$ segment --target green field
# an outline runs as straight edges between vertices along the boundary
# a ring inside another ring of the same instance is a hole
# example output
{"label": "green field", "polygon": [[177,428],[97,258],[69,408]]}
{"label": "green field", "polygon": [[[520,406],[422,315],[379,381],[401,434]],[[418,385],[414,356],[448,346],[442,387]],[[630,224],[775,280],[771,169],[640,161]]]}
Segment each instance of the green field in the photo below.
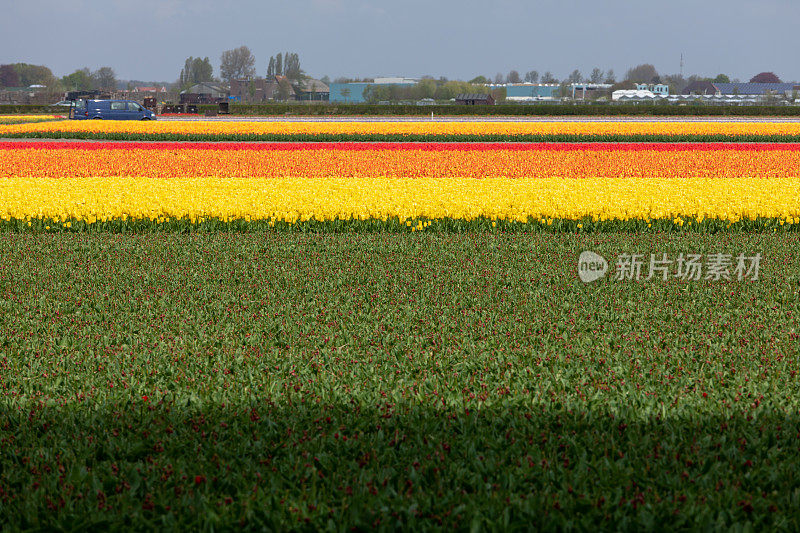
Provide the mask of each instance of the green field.
{"label": "green field", "polygon": [[[177,528],[225,530],[238,523],[253,529],[536,529],[690,529],[747,528],[800,529],[800,323],[800,236],[796,233],[507,234],[291,233],[135,234],[2,232],[0,246],[0,529]],[[599,281],[585,286],[577,277],[577,256],[590,249],[610,259],[621,253],[762,253],[761,272],[757,281]]]}

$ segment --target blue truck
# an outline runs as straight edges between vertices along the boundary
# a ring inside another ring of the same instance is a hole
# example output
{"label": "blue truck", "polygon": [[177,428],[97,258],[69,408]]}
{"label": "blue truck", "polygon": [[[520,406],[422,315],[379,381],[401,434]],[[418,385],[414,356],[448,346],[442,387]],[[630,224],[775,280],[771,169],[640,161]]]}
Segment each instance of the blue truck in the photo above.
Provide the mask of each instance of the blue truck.
{"label": "blue truck", "polygon": [[157,115],[136,102],[128,100],[75,100],[74,105],[70,108],[69,119],[82,120],[96,119],[115,120],[155,120]]}

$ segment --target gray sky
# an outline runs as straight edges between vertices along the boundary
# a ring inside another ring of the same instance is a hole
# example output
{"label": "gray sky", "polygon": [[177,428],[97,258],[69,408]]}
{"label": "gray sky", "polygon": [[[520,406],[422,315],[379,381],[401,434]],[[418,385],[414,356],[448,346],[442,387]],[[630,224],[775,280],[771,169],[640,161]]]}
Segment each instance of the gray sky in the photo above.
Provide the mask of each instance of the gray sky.
{"label": "gray sky", "polygon": [[176,80],[186,56],[209,56],[219,76],[219,57],[224,50],[247,44],[256,56],[257,75],[265,75],[269,56],[285,50],[299,53],[302,67],[309,75],[338,77],[443,75],[463,79],[516,69],[523,74],[528,70],[551,71],[560,79],[577,67],[586,76],[593,67],[613,68],[619,78],[631,66],[648,61],[662,74],[678,73],[681,51],[685,56],[684,74],[716,75],[721,72],[745,81],[760,71],[773,71],[786,81],[800,79],[800,31],[800,3],[796,0],[655,1],[649,0],[403,0],[301,0],[297,1],[161,0],[4,0],[0,22],[0,63],[23,62],[48,65],[58,77],[83,67],[112,66],[120,79]]}

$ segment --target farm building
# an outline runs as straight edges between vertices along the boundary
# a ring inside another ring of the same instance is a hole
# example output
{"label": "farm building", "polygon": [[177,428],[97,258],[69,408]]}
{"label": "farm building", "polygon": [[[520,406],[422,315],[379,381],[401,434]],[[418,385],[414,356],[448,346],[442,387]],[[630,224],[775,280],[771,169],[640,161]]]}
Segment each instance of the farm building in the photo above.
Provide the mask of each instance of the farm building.
{"label": "farm building", "polygon": [[207,95],[213,98],[223,98],[227,96],[225,89],[215,84],[205,82],[201,82],[190,87],[181,93]]}
{"label": "farm building", "polygon": [[681,93],[685,95],[731,95],[754,96],[766,96],[770,95],[779,96],[791,96],[794,91],[800,90],[800,86],[792,83],[720,83],[708,81],[695,81],[685,88]]}
{"label": "farm building", "polygon": [[570,85],[571,89],[572,98],[587,99],[593,99],[605,94],[612,86],[612,84],[598,83],[574,83]]}
{"label": "farm building", "polygon": [[494,97],[490,94],[458,94],[455,99],[456,104],[467,105],[495,105],[495,101]]}
{"label": "farm building", "polygon": [[330,91],[329,86],[319,80],[308,78],[307,79],[301,80],[294,84],[295,91],[297,100],[306,101],[325,101],[329,99]]}
{"label": "farm building", "polygon": [[656,95],[661,96],[669,96],[669,86],[665,84],[655,84],[637,83],[636,86],[637,90],[644,91],[648,91]]}
{"label": "farm building", "polygon": [[517,84],[493,85],[492,88],[506,88],[506,101],[517,102],[543,100],[552,100],[559,97],[559,84],[544,84],[521,83]]}
{"label": "farm building", "polygon": [[272,79],[261,79],[237,79],[231,80],[230,98],[235,101],[252,103],[259,102],[263,102],[274,99],[278,94],[278,84]]}
{"label": "farm building", "polygon": [[371,82],[330,83],[329,101],[334,102],[357,103],[364,103],[366,100],[364,94],[365,90],[374,85],[386,85],[405,86],[410,87],[416,85],[417,80],[409,78],[395,77],[389,78],[376,78]]}

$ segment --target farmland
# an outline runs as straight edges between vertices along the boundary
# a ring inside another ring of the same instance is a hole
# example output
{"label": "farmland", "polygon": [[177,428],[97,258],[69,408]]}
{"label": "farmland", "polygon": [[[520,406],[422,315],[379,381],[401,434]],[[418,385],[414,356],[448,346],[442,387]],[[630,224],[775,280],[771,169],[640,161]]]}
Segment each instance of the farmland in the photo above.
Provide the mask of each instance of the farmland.
{"label": "farmland", "polygon": [[332,121],[312,122],[300,121],[232,122],[195,120],[191,121],[147,121],[137,122],[88,120],[84,121],[53,121],[30,124],[0,125],[0,137],[145,141],[238,141],[321,142],[638,142],[796,142],[800,139],[800,122],[770,122],[760,121],[744,122],[692,121],[658,122],[585,121],[581,122],[523,122],[470,121],[448,122],[418,121],[398,122]]}
{"label": "farmland", "polygon": [[[136,137],[136,142],[0,142],[0,523],[0,528],[21,530],[128,529],[446,529],[798,529],[800,301],[800,130],[796,124],[496,125],[308,124],[147,124],[57,122],[0,126],[0,136]],[[614,277],[615,257],[651,258],[692,255],[731,261],[729,275]],[[612,273],[588,285],[577,276],[578,256],[588,249],[609,260]],[[333,135],[428,139],[430,143],[327,144]],[[548,136],[564,144],[452,143],[461,138],[491,140]],[[761,270],[735,275],[736,258],[759,254]],[[627,144],[577,143],[611,135],[660,142]],[[282,136],[298,142],[247,144],[240,138]],[[151,142],[174,136],[226,142]],[[679,144],[693,135],[719,143]]]}
{"label": "farmland", "polygon": [[[2,456],[3,512],[35,527],[43,516],[57,516],[64,527],[90,515],[96,523],[154,526],[162,520],[191,523],[202,518],[186,510],[212,511],[219,524],[239,520],[280,527],[342,523],[468,526],[505,520],[547,527],[612,522],[633,529],[665,521],[675,524],[796,526],[798,404],[798,237],[791,235],[711,236],[549,235],[222,235],[3,235],[1,239],[4,324]],[[759,282],[612,282],[586,287],[574,275],[576,254],[586,247],[600,252],[761,251],[768,259]]]}

